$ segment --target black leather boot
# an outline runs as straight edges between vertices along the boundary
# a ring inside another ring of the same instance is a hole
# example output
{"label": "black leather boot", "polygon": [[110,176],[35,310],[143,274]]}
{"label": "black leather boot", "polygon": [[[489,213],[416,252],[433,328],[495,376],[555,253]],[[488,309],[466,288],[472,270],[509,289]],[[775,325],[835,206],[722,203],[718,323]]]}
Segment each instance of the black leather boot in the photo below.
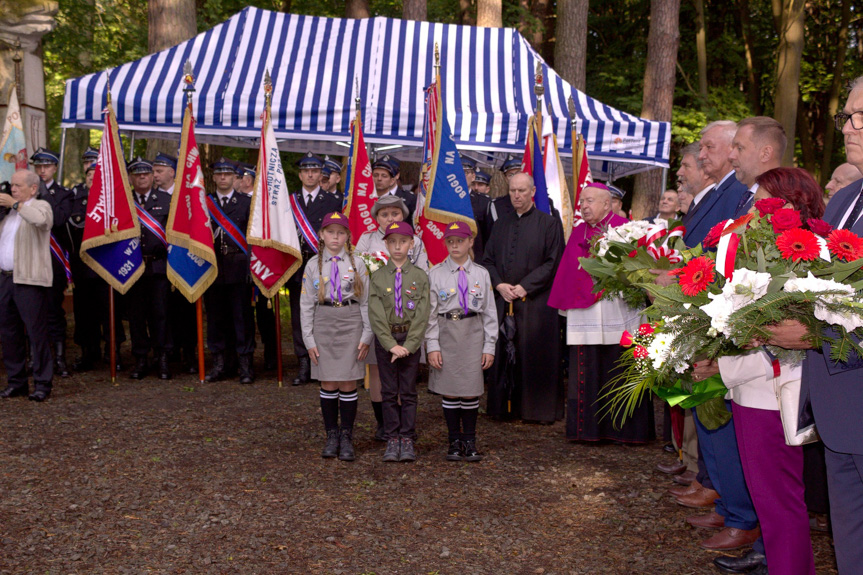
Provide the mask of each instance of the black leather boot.
{"label": "black leather boot", "polygon": [[170,380],[172,376],[171,375],[169,364],[169,355],[166,351],[162,351],[159,356],[158,368],[159,378],[162,380]]}
{"label": "black leather boot", "polygon": [[293,380],[292,385],[297,386],[311,382],[311,366],[309,356],[299,357],[299,365],[297,377]]}
{"label": "black leather boot", "polygon": [[205,382],[218,382],[226,378],[225,368],[224,355],[220,353],[213,354],[213,363],[210,370],[205,377]]}
{"label": "black leather boot", "polygon": [[54,347],[55,354],[54,361],[54,374],[62,377],[67,377],[71,376],[66,363],[65,352],[65,342],[55,342]]}
{"label": "black leather boot", "polygon": [[252,354],[244,354],[239,356],[239,380],[241,384],[250,384],[254,383],[254,372],[252,364]]}
{"label": "black leather boot", "polygon": [[146,375],[148,370],[148,364],[146,356],[137,356],[135,364],[129,375],[130,378],[134,379],[139,380],[143,379]]}
{"label": "black leather boot", "polygon": [[321,454],[323,458],[334,458],[339,455],[340,435],[338,429],[327,430],[327,438],[325,446]]}
{"label": "black leather boot", "polygon": [[355,461],[355,451],[352,442],[352,429],[344,428],[340,430],[338,459],[342,461]]}

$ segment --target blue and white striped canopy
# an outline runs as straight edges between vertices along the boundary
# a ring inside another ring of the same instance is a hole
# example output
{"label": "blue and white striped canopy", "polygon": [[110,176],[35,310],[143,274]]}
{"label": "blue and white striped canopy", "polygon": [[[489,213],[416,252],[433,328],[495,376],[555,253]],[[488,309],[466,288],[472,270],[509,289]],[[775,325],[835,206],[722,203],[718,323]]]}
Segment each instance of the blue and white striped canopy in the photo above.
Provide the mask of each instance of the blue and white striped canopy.
{"label": "blue and white striped canopy", "polygon": [[606,106],[571,87],[551,69],[516,30],[450,25],[382,18],[353,20],[285,14],[249,7],[214,28],[174,47],[104,72],[67,80],[62,127],[101,128],[108,78],[120,130],[144,137],[179,138],[184,106],[183,64],[191,61],[196,79],[193,101],[198,141],[233,146],[256,147],[264,102],[263,81],[266,69],[272,75],[274,129],[282,149],[344,155],[358,87],[366,141],[375,148],[388,147],[393,154],[407,160],[419,159],[424,117],[424,88],[434,81],[434,44],[440,45],[442,92],[457,147],[491,158],[524,151],[527,120],[535,110],[534,75],[537,62],[541,63],[545,80],[545,98],[563,156],[571,156],[572,144],[567,100],[574,98],[577,129],[585,138],[593,170],[614,177],[655,166],[668,167],[671,136],[669,123],[647,121]]}

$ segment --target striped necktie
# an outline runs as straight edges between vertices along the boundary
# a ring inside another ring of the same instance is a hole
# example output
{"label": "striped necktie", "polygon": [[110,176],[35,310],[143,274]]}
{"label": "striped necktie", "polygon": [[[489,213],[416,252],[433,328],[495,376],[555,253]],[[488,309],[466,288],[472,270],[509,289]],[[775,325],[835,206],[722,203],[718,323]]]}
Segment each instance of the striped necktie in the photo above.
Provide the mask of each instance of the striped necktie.
{"label": "striped necktie", "polygon": [[843,229],[851,229],[857,221],[860,215],[863,210],[863,189],[859,194],[856,202],[851,212],[843,225]]}

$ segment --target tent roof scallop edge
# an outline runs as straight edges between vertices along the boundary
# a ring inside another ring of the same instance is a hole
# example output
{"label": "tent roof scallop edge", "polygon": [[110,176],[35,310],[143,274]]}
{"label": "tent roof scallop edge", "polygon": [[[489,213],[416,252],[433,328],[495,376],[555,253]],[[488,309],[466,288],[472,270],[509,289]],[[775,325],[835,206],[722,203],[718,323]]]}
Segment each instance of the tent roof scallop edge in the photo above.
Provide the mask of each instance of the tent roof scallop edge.
{"label": "tent roof scallop edge", "polygon": [[492,152],[485,163],[494,164],[497,156],[524,151],[527,122],[535,107],[534,69],[541,62],[545,81],[545,101],[564,158],[571,158],[572,144],[567,101],[571,94],[575,103],[578,131],[584,136],[595,177],[616,177],[654,167],[668,167],[671,136],[670,123],[645,120],[604,105],[563,81],[516,30],[409,21],[379,17],[359,20],[286,14],[248,7],[224,22],[178,45],[106,71],[67,80],[61,127],[101,128],[108,74],[120,130],[144,137],[178,139],[184,115],[183,64],[190,59],[196,78],[194,104],[197,138],[202,142],[256,148],[264,102],[262,85],[265,70],[269,69],[273,80],[273,126],[281,149],[344,155],[350,136],[349,126],[354,115],[355,77],[359,85],[366,141],[374,146],[403,146],[391,152],[406,160],[420,160],[424,110],[422,89],[433,81],[434,44],[440,44],[442,92],[458,149]]}

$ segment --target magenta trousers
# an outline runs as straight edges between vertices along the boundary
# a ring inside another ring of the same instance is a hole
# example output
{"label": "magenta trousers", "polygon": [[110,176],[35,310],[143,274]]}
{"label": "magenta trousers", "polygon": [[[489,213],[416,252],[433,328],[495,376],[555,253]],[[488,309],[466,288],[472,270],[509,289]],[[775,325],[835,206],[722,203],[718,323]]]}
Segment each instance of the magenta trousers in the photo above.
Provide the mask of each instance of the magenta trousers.
{"label": "magenta trousers", "polygon": [[733,419],[745,480],[760,522],[768,567],[771,575],[815,575],[814,559],[811,544],[808,514],[804,499],[803,467],[804,463],[802,447],[794,447],[786,445],[779,411],[743,407],[732,402]]}

